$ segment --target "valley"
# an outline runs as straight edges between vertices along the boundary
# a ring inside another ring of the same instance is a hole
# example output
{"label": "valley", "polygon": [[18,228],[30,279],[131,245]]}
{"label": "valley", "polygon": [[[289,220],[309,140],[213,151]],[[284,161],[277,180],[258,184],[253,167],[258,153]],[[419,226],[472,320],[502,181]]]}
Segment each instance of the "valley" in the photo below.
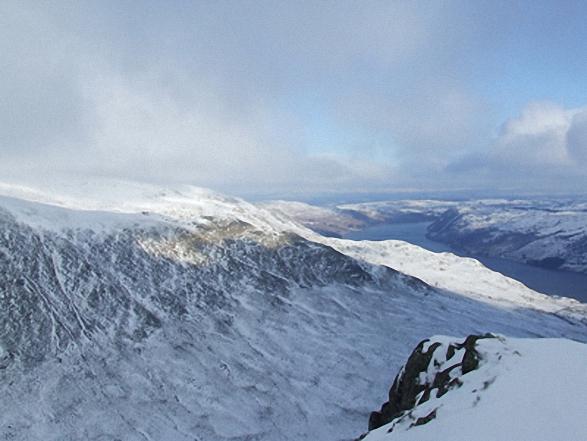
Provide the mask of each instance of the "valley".
{"label": "valley", "polygon": [[383,224],[357,231],[351,231],[342,237],[351,240],[370,240],[374,241],[391,240],[399,240],[414,244],[437,253],[448,252],[463,257],[474,258],[490,269],[521,282],[533,290],[552,296],[570,297],[585,303],[587,302],[587,274],[574,272],[555,270],[525,263],[494,257],[473,254],[455,250],[446,244],[434,241],[426,237],[430,222],[417,223]]}
{"label": "valley", "polygon": [[435,252],[450,252],[458,255],[477,259],[490,268],[524,283],[533,289],[554,296],[572,297],[584,302],[587,298],[587,279],[584,274],[586,254],[583,242],[587,241],[587,214],[584,202],[580,200],[547,198],[538,200],[477,200],[463,201],[407,200],[376,202],[310,208],[285,202],[271,202],[267,205],[295,219],[311,228],[326,235],[355,240],[402,240],[418,245]]}

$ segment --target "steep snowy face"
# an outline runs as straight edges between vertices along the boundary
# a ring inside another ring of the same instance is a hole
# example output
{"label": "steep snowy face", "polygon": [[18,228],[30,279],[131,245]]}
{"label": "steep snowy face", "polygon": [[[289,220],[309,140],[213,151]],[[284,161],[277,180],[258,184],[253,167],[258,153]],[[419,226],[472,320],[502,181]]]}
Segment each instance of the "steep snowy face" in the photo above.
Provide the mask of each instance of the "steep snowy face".
{"label": "steep snowy face", "polygon": [[[407,289],[406,277],[389,270],[370,268],[323,245],[314,244],[291,234],[263,231],[240,220],[217,219],[186,226],[184,220],[178,222],[153,215],[108,214],[109,228],[102,217],[100,228],[71,227],[87,214],[33,205],[15,214],[2,208],[0,218],[0,264],[1,430],[3,436],[19,439],[195,439],[302,439],[325,430],[323,419],[330,399],[341,399],[343,407],[335,411],[342,418],[347,406],[358,409],[342,431],[349,432],[366,406],[337,391],[355,380],[344,367],[375,357],[378,347],[354,348],[354,332],[370,332],[357,320],[354,308],[360,301],[376,302],[393,293],[405,291],[422,298],[428,288]],[[43,228],[16,220],[25,214],[38,220],[45,210],[50,212]],[[353,389],[374,382],[365,375]],[[59,230],[54,219],[67,219],[67,227]],[[373,299],[360,299],[370,291],[376,293]]]}
{"label": "steep snowy face", "polygon": [[298,234],[307,230],[244,202],[196,189],[166,190],[141,187],[116,188],[115,196],[98,197],[93,189],[80,189],[80,195],[34,193],[37,203],[5,196],[0,202],[0,435],[5,438],[28,440],[101,439],[156,440],[252,440],[348,439],[361,432],[384,387],[411,347],[427,335],[498,332],[521,336],[565,336],[583,341],[587,333],[583,323],[524,308],[504,309],[435,289],[417,279],[348,255]]}
{"label": "steep snowy face", "polygon": [[584,439],[587,427],[584,416],[587,409],[587,403],[584,398],[587,388],[584,378],[584,366],[587,361],[587,345],[563,339],[513,339],[500,336],[470,336],[464,340],[439,336],[421,341],[398,374],[389,393],[389,400],[380,410],[371,414],[372,431],[362,438],[367,441],[424,440],[432,439],[469,440],[493,440],[510,439],[534,441],[561,439],[578,441]]}
{"label": "steep snowy face", "polygon": [[[358,262],[327,247],[306,241],[290,232],[263,231],[243,221],[208,217],[186,225],[185,221],[143,219],[136,215],[110,215],[110,221],[116,226],[109,231],[103,225],[99,231],[84,227],[58,229],[53,222],[51,229],[35,228],[19,221],[7,209],[0,209],[0,273],[4,350],[25,366],[32,366],[72,342],[98,334],[138,341],[160,328],[162,319],[178,319],[203,310],[229,316],[238,301],[232,294],[253,289],[269,297],[270,303],[277,303],[295,287],[322,287],[328,284],[339,284],[349,287],[377,285],[383,282],[365,269]],[[34,204],[19,213],[38,218],[45,210],[54,215],[61,210]],[[66,219],[72,217],[80,224],[80,213],[62,212],[57,218]],[[386,275],[399,280],[401,276],[388,269]]]}

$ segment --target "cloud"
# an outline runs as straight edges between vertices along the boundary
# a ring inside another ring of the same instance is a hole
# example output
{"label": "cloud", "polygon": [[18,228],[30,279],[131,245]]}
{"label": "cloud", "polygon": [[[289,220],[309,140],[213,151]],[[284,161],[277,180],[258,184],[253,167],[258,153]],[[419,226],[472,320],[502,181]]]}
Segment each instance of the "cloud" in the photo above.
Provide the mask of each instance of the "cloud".
{"label": "cloud", "polygon": [[517,116],[510,119],[503,125],[501,133],[492,147],[490,154],[496,161],[506,163],[522,165],[543,165],[548,166],[558,164],[570,164],[566,141],[566,135],[570,128],[573,111],[566,111],[559,105],[548,102],[535,102],[529,104],[523,111],[521,116]]}
{"label": "cloud", "polygon": [[4,179],[66,173],[108,175],[132,179],[187,182],[237,194],[298,191],[353,191],[445,182],[447,186],[456,173],[466,185],[467,169],[483,170],[487,176],[506,166],[536,170],[551,165],[580,168],[585,158],[584,136],[585,118],[554,105],[537,104],[507,122],[489,150],[480,153],[491,133],[492,105],[471,87],[471,79],[493,65],[483,57],[507,37],[512,21],[502,24],[512,8],[474,7],[458,2],[425,2],[402,0],[273,2],[268,0],[211,2],[103,1],[99,2],[7,0],[0,5],[0,128],[0,173]]}
{"label": "cloud", "polygon": [[[107,77],[85,84],[83,98],[91,104],[93,119],[91,133],[81,145],[61,139],[61,143],[45,146],[40,155],[29,154],[26,163],[22,162],[22,154],[5,155],[4,166],[27,173],[42,169],[45,173],[74,171],[78,174],[105,175],[135,179],[189,182],[233,192],[264,192],[291,191],[293,187],[307,191],[316,186],[327,189],[340,185],[356,185],[363,181],[370,181],[381,174],[381,168],[372,163],[366,172],[366,164],[330,155],[320,157],[304,155],[292,147],[274,142],[274,118],[267,108],[252,109],[248,115],[227,115],[219,106],[207,105],[202,108],[191,106],[185,107],[147,80],[130,82],[121,77]],[[201,95],[201,102],[212,102],[212,97]]]}
{"label": "cloud", "polygon": [[0,111],[0,153],[25,151],[30,152],[39,152],[49,144],[66,139],[83,139],[84,125],[88,116],[87,105],[78,90],[78,79],[79,69],[83,64],[83,51],[73,42],[61,35],[57,25],[47,15],[24,2],[20,4],[7,1],[0,6],[0,86],[0,100],[2,104]]}
{"label": "cloud", "polygon": [[[374,46],[377,56],[391,58],[406,51],[413,39],[405,19],[401,25],[387,29],[388,22],[354,4],[341,11],[332,3],[276,6],[274,2],[233,3],[222,5],[204,2],[188,2],[162,9],[160,4],[104,2],[102,8],[81,8],[76,4],[44,4],[8,2],[2,6],[1,26],[3,79],[0,94],[4,104],[0,112],[0,166],[5,177],[70,172],[155,180],[178,180],[235,192],[348,187],[375,181],[385,174],[380,166],[329,154],[318,157],[307,154],[299,137],[290,137],[297,117],[280,108],[282,89],[298,91],[306,81],[322,81],[315,72],[333,72],[358,57],[378,38],[388,43]],[[395,20],[399,23],[410,11],[402,5]],[[302,78],[292,78],[291,70]]]}
{"label": "cloud", "polygon": [[570,157],[582,166],[587,167],[587,107],[576,112],[572,117],[570,126],[566,134],[566,144]]}
{"label": "cloud", "polygon": [[521,191],[564,191],[573,192],[577,190],[576,185],[587,177],[587,108],[565,110],[562,106],[551,102],[532,102],[525,107],[520,115],[508,119],[502,126],[501,131],[485,152],[479,152],[468,155],[450,164],[447,168],[457,179],[473,181],[476,177],[478,186],[490,185],[515,188]]}

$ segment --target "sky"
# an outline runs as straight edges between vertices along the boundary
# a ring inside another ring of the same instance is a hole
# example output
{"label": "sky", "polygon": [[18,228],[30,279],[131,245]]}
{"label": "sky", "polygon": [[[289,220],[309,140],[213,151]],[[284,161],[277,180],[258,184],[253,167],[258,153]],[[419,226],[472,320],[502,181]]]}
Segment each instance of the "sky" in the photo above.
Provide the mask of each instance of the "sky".
{"label": "sky", "polygon": [[0,12],[0,181],[38,182],[69,177],[101,176],[161,183],[188,183],[238,196],[301,197],[320,194],[417,192],[432,195],[440,191],[474,191],[501,194],[587,194],[587,2],[567,0],[378,1],[374,0],[219,1],[52,1],[2,0]]}

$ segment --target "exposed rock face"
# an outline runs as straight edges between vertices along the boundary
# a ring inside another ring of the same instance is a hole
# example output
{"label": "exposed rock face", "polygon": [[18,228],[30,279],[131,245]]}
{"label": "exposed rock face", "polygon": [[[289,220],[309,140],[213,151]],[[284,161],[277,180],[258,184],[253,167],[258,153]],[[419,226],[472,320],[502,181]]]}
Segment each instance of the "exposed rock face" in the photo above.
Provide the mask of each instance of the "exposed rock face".
{"label": "exposed rock face", "polygon": [[[482,336],[478,335],[469,335],[462,344],[450,344],[445,354],[439,354],[441,346],[440,342],[429,343],[429,339],[420,342],[410,356],[406,364],[400,371],[396,377],[389,393],[389,401],[384,403],[380,411],[372,412],[369,419],[369,430],[373,430],[389,423],[417,405],[426,402],[430,397],[432,391],[437,388],[437,397],[444,395],[449,389],[460,385],[460,380],[450,375],[453,370],[460,368],[462,375],[478,368],[479,355],[475,348],[476,341],[482,338],[494,338],[490,333]],[[425,424],[434,418],[434,412],[424,418],[418,419],[413,425]],[[459,357],[455,355],[463,350]],[[446,365],[441,367],[443,360]],[[428,375],[432,371],[435,375]]]}
{"label": "exposed rock face", "polygon": [[[587,429],[587,423],[583,416],[587,410],[587,384],[575,380],[582,377],[587,359],[587,345],[564,338],[551,339],[531,338],[517,339],[497,334],[493,337],[472,335],[465,340],[438,335],[419,345],[394,386],[398,395],[405,390],[411,392],[419,388],[403,384],[409,380],[421,386],[421,393],[407,398],[416,404],[410,410],[405,410],[390,422],[362,436],[361,441],[400,441],[415,440],[488,441],[514,439],[519,441],[582,440]],[[429,359],[429,366],[419,373],[415,369],[420,362],[425,366],[425,359]]]}

